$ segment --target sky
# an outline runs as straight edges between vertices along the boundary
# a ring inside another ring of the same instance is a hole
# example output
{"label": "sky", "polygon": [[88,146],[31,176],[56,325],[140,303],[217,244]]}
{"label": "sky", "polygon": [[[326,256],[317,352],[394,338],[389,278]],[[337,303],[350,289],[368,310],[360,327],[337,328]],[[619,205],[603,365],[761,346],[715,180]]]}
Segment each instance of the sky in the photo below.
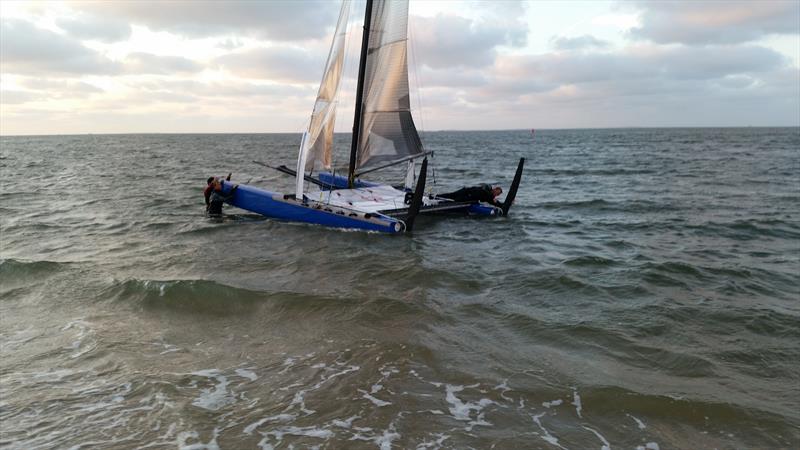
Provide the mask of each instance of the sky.
{"label": "sky", "polygon": [[[409,23],[409,74],[414,121],[421,130],[718,126],[800,126],[800,0],[718,1],[513,1],[411,0]],[[191,1],[4,1],[0,1],[0,135],[108,133],[237,133],[301,132],[308,123],[340,7],[339,0]],[[363,1],[354,0],[349,24],[348,55],[339,100],[336,131],[351,130]]]}

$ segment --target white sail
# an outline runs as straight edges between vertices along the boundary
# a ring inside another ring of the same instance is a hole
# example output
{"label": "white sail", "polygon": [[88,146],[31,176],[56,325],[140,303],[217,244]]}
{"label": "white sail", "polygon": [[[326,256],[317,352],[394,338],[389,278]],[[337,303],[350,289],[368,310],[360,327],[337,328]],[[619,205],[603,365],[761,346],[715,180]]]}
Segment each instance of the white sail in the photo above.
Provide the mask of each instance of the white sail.
{"label": "white sail", "polygon": [[332,161],[333,136],[335,117],[336,101],[344,65],[345,47],[345,41],[350,5],[350,0],[343,0],[341,9],[322,79],[311,117],[308,129],[304,135],[298,157],[297,166],[296,194],[298,199],[302,198],[303,190],[303,176],[306,171],[310,171],[315,167],[326,169],[330,169]]}
{"label": "white sail", "polygon": [[422,145],[410,112],[407,51],[408,0],[400,1],[375,1],[372,9],[369,42],[367,51],[363,92],[363,107],[356,168],[388,162],[412,155],[422,153]]}

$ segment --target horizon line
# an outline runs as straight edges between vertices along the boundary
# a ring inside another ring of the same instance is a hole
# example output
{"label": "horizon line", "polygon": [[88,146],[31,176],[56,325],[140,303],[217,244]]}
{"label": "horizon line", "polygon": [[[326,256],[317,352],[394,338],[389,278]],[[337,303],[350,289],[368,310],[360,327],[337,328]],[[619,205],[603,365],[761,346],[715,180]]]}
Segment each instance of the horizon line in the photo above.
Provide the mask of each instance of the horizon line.
{"label": "horizon line", "polygon": [[[525,131],[568,131],[591,130],[612,130],[635,129],[693,129],[742,128],[800,128],[800,124],[796,125],[757,125],[733,126],[729,125],[711,126],[630,126],[608,127],[586,127],[564,128],[516,128],[494,129],[452,129],[418,130],[421,135],[425,133],[452,132],[492,132]],[[265,135],[276,134],[297,134],[302,135],[303,131],[273,131],[269,132],[257,131],[229,132],[177,132],[94,132],[70,133],[35,134],[6,134],[0,133],[0,137],[20,137],[73,136],[86,136],[95,135],[102,136],[125,135],[234,135],[249,134],[256,135],[261,134]],[[334,134],[352,134],[352,132],[335,131]]]}

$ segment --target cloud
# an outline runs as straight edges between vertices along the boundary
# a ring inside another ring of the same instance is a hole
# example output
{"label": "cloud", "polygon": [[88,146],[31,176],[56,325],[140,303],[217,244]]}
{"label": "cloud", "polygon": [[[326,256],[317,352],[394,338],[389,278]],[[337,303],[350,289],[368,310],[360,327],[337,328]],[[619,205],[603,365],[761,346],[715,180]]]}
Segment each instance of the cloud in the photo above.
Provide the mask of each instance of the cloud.
{"label": "cloud", "polygon": [[[419,77],[419,84],[423,87],[445,86],[446,87],[464,87],[481,86],[490,83],[486,75],[483,71],[475,69],[466,69],[457,71],[445,69],[438,70],[427,67],[423,67],[418,71]],[[412,74],[410,78],[413,84],[416,80]]]}
{"label": "cloud", "polygon": [[590,83],[600,81],[613,81],[623,84],[635,79],[668,80],[710,80],[738,74],[754,74],[776,70],[785,66],[787,62],[782,55],[768,48],[757,46],[742,46],[711,48],[639,46],[612,53],[566,53],[505,57],[499,59],[495,72],[503,82],[525,86],[533,82],[545,89],[568,84]]}
{"label": "cloud", "polygon": [[124,61],[125,72],[132,74],[162,74],[167,75],[183,73],[193,73],[202,71],[204,67],[202,64],[183,57],[175,56],[162,56],[139,52],[128,54]]}
{"label": "cloud", "polygon": [[86,98],[93,94],[104,93],[102,89],[88,83],[69,80],[56,80],[36,77],[38,78],[23,78],[18,81],[18,84],[27,90],[12,90],[4,89],[0,95],[0,102],[4,104],[11,104],[18,105],[26,103],[47,100],[52,100]]}
{"label": "cloud", "polygon": [[3,59],[2,69],[3,73],[22,73],[26,74],[43,73],[53,73],[78,75],[93,74],[111,74],[119,72],[120,66],[116,63],[83,45],[75,39],[47,30],[36,27],[28,22],[15,19],[3,19],[0,25],[0,53]]}
{"label": "cloud", "polygon": [[191,93],[197,97],[214,98],[219,97],[223,98],[284,97],[311,97],[316,91],[312,89],[295,86],[289,86],[277,84],[260,84],[238,81],[210,82],[202,82],[191,80],[156,80],[158,81],[129,82],[128,86],[137,91],[146,91],[158,93]]}
{"label": "cloud", "polygon": [[103,2],[84,2],[71,4],[72,8],[88,12],[94,15],[122,20],[145,26],[156,31],[165,31],[193,38],[214,36],[232,33],[265,39],[285,41],[321,38],[326,35],[327,30],[335,25],[340,3],[321,0],[300,2],[285,0],[261,1],[237,1],[215,2],[209,1],[193,4],[181,0],[147,1],[120,0]]}
{"label": "cloud", "polygon": [[58,80],[39,78],[26,78],[19,83],[25,87],[37,91],[43,91],[48,92],[60,97],[65,96],[71,97],[80,96],[85,96],[97,93],[102,93],[104,90],[94,85],[85,82],[66,80]]}
{"label": "cloud", "polygon": [[800,34],[800,2],[793,0],[768,0],[766,1],[739,1],[731,2],[709,1],[641,1],[636,4],[641,10],[641,26],[631,29],[630,34],[634,38],[650,40],[657,43],[681,43],[689,45],[718,44],[731,44],[753,41],[768,35],[777,34]]}
{"label": "cloud", "polygon": [[65,31],[73,37],[84,40],[95,40],[107,43],[110,43],[127,40],[131,35],[131,27],[127,22],[108,18],[101,18],[96,16],[84,14],[81,14],[75,17],[60,18],[56,21],[56,25],[61,29]]}
{"label": "cloud", "polygon": [[43,96],[34,92],[15,90],[2,90],[0,93],[0,103],[8,105],[12,105],[23,104],[32,101],[39,100]]}
{"label": "cloud", "polygon": [[417,62],[436,69],[456,67],[480,67],[492,65],[497,54],[496,47],[503,45],[524,45],[527,27],[508,27],[509,21],[489,20],[476,21],[460,16],[439,14],[434,17],[412,17],[412,29],[413,37],[412,49],[417,50]]}
{"label": "cloud", "polygon": [[221,67],[239,76],[247,78],[280,81],[291,83],[300,83],[319,82],[322,73],[325,60],[323,54],[315,54],[302,48],[273,46],[254,49],[225,55],[216,59],[215,63]]}
{"label": "cloud", "polygon": [[557,50],[563,50],[567,51],[574,50],[580,50],[590,48],[605,48],[609,46],[608,42],[596,38],[590,35],[584,35],[577,37],[554,37],[550,39],[551,46]]}

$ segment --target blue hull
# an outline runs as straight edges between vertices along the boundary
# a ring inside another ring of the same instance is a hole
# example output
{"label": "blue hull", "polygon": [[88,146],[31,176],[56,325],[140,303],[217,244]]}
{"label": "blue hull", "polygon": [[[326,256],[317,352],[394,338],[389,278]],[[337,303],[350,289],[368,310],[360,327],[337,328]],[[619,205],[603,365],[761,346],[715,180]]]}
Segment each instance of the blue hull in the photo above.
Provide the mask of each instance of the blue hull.
{"label": "blue hull", "polygon": [[[231,205],[272,218],[288,221],[315,224],[334,228],[353,229],[390,233],[398,233],[405,230],[405,225],[402,221],[386,216],[355,211],[314,202],[303,203],[281,194],[246,185],[239,185],[233,196],[227,202]],[[229,182],[223,182],[223,193],[227,194],[231,191],[233,184]]]}

